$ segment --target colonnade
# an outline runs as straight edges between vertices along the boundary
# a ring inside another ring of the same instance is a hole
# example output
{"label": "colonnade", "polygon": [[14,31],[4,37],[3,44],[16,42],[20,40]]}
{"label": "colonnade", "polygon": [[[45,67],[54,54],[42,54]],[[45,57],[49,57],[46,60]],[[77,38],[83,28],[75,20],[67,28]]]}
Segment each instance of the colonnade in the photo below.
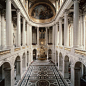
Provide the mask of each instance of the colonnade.
{"label": "colonnade", "polygon": [[[64,13],[64,16],[60,17],[59,20],[53,27],[56,26],[55,31],[57,32],[56,35],[56,40],[57,38],[56,42],[57,44],[56,45],[62,46],[62,45],[66,47],[69,47],[70,46],[69,43],[70,39],[69,41],[70,37],[69,39],[69,29],[68,24],[69,26],[68,21],[68,17],[69,19],[68,15],[70,11],[71,10],[66,9]],[[74,22],[73,25],[73,31],[72,29],[73,33],[73,34],[72,38],[74,38],[70,40],[72,40],[72,44],[70,45],[75,48],[80,48],[80,42],[81,38],[80,40],[80,34],[79,21],[79,1],[78,0],[74,0],[74,8],[73,21]],[[64,25],[64,29],[63,27]]]}
{"label": "colonnade", "polygon": [[[5,27],[5,19],[4,21],[5,17],[4,14],[5,16],[5,14],[2,10],[0,13],[0,22],[1,20],[0,25],[0,49],[4,50],[2,49],[8,49],[13,48],[13,31],[12,16],[12,11],[11,0],[6,0],[6,28]],[[29,46],[31,43],[30,44],[31,39],[28,37],[30,36],[32,32],[30,33],[31,30],[29,29],[33,29],[30,27],[32,27],[21,13],[21,12],[18,8],[17,11],[17,29],[16,33],[17,31],[16,37],[17,35],[16,39],[17,37],[16,42],[16,47],[20,47],[22,43],[23,46],[27,46],[25,45]],[[5,38],[5,36],[6,36],[6,44],[4,40]],[[6,35],[5,35],[5,31],[4,30],[6,29]],[[27,37],[25,32],[25,30],[27,33]],[[21,26],[22,24],[23,26],[24,27]],[[23,23],[21,22],[23,21]],[[22,18],[22,21],[21,20]]]}

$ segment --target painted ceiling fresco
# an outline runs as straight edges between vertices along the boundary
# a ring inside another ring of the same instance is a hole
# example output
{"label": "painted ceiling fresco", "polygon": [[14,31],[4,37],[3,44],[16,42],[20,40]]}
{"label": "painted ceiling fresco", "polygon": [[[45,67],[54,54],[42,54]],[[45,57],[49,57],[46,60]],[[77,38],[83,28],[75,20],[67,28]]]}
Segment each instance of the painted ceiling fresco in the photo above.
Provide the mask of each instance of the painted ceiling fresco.
{"label": "painted ceiling fresco", "polygon": [[53,11],[52,10],[48,5],[44,4],[42,4],[35,6],[35,7],[32,12],[31,15],[33,17],[37,19],[48,19],[52,17],[53,17]]}

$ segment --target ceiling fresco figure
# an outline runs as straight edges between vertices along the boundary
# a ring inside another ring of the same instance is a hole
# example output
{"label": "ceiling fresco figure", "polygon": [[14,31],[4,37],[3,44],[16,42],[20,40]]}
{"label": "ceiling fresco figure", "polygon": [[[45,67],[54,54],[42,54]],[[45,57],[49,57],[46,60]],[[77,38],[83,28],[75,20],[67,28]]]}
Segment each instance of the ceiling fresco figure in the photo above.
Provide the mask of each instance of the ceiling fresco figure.
{"label": "ceiling fresco figure", "polygon": [[37,5],[33,10],[31,14],[31,16],[37,19],[48,19],[52,17],[53,17],[53,12],[51,8],[47,5],[41,4],[42,5]]}

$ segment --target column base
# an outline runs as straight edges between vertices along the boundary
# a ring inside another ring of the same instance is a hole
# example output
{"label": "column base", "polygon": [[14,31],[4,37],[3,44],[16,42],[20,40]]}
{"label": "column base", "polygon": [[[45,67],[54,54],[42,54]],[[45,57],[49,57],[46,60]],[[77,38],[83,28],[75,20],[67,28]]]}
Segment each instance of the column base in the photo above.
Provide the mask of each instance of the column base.
{"label": "column base", "polygon": [[73,48],[83,49],[83,46],[78,45],[74,45]]}
{"label": "column base", "polygon": [[11,49],[15,47],[12,45],[7,45],[6,47],[7,49]]}
{"label": "column base", "polygon": [[1,50],[7,49],[6,48],[6,46],[1,46]]}

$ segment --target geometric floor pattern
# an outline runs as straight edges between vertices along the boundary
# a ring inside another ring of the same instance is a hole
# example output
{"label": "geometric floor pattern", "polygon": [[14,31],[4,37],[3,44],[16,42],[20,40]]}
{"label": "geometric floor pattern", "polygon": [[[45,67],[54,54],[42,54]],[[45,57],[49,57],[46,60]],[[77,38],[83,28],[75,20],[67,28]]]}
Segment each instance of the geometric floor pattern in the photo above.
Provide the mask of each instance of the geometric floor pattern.
{"label": "geometric floor pattern", "polygon": [[58,71],[53,63],[47,60],[43,61],[37,60],[31,64],[28,69],[26,73],[19,86],[66,86]]}

